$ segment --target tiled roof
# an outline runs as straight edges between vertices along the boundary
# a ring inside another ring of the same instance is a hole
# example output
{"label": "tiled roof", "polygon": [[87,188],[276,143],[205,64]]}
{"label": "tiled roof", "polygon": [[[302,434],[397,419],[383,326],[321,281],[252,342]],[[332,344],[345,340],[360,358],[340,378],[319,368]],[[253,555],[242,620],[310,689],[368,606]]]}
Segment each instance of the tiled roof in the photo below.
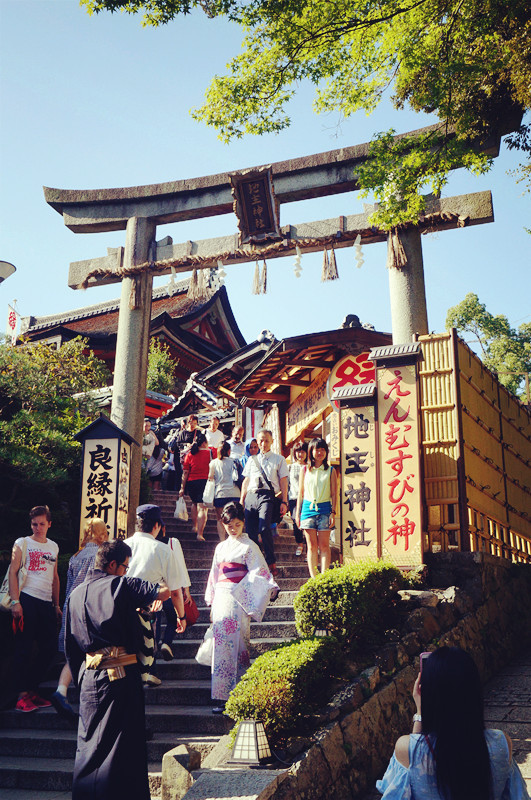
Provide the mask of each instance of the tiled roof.
{"label": "tiled roof", "polygon": [[[89,332],[116,330],[120,303],[120,299],[116,299],[70,311],[42,317],[22,317],[22,333],[32,333],[49,328],[67,324],[72,328],[76,328],[76,322],[82,323],[83,329]],[[189,300],[186,294],[189,286],[189,279],[175,283],[173,296],[169,293],[170,284],[153,290],[152,316],[157,316],[165,311],[172,316],[185,314],[192,310],[194,302]]]}

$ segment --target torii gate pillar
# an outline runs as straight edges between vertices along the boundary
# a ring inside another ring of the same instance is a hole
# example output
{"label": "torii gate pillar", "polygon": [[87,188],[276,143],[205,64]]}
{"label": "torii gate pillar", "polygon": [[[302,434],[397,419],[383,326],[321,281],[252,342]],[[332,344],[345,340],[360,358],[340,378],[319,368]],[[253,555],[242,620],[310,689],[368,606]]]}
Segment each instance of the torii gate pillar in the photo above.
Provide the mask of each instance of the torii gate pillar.
{"label": "torii gate pillar", "polygon": [[[142,442],[146,389],[153,277],[151,272],[145,271],[132,277],[124,277],[122,281],[119,319],[118,323],[111,419],[118,427],[124,430],[138,442]],[[147,261],[155,238],[156,226],[150,219],[132,217],[127,220],[123,269],[137,266]],[[133,447],[131,451],[129,534],[134,526],[134,513],[138,504],[142,455],[141,448]]]}
{"label": "torii gate pillar", "polygon": [[[389,275],[389,282],[393,344],[403,344],[410,343],[414,334],[423,335],[428,334],[427,308],[424,275],[421,236],[420,229],[416,226],[388,234],[388,251],[387,264]],[[405,263],[402,267],[396,266],[395,252],[398,238],[398,245],[403,252]]]}

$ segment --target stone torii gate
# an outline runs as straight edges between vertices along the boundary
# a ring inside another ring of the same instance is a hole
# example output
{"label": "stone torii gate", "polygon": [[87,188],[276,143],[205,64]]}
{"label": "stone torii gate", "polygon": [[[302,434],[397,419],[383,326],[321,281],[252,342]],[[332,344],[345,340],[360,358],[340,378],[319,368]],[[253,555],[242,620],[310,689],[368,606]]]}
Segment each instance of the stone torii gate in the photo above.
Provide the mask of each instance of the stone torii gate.
{"label": "stone torii gate", "polygon": [[[425,214],[418,224],[388,233],[371,226],[368,213],[281,227],[279,240],[272,243],[242,245],[239,234],[174,245],[170,236],[156,242],[157,225],[230,213],[234,202],[229,173],[221,174],[146,186],[98,190],[63,190],[44,187],[45,200],[63,216],[64,224],[76,233],[95,233],[126,229],[125,247],[109,248],[107,256],[70,264],[69,287],[80,288],[122,282],[117,340],[111,420],[137,441],[142,441],[153,276],[213,267],[221,259],[224,265],[286,256],[295,253],[297,246],[302,253],[322,250],[324,246],[339,247],[387,241],[393,340],[394,344],[409,343],[413,335],[428,333],[421,239],[421,232],[444,230],[494,221],[490,191],[444,199],[429,198]],[[269,165],[278,204],[358,190],[357,166],[368,157],[369,147],[368,143]],[[141,448],[132,449],[130,508],[136,508],[140,482]],[[484,148],[490,155],[498,155],[499,141]],[[421,135],[437,126],[413,132]],[[135,522],[130,510],[130,526]]]}

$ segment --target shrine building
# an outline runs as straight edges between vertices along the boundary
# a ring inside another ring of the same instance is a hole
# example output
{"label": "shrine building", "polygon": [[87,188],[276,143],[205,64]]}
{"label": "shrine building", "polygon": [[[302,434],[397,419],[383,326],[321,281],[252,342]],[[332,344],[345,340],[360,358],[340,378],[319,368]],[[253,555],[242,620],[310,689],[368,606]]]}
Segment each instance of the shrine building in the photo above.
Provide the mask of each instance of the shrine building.
{"label": "shrine building", "polygon": [[[191,374],[199,372],[246,345],[233,314],[225,287],[209,290],[203,300],[190,300],[187,294],[190,281],[185,280],[174,284],[154,289],[150,325],[150,338],[154,337],[168,346],[171,356],[175,363],[175,383],[171,393],[176,396],[183,392]],[[22,319],[21,335],[27,340],[44,342],[57,347],[79,336],[88,339],[88,346],[98,358],[105,362],[111,373],[114,374],[119,308],[119,300],[117,299],[63,313],[41,317],[26,317]],[[173,406],[174,398],[147,391],[145,416],[155,419],[166,413]],[[106,393],[110,404],[111,387],[104,387],[101,392],[103,407]]]}

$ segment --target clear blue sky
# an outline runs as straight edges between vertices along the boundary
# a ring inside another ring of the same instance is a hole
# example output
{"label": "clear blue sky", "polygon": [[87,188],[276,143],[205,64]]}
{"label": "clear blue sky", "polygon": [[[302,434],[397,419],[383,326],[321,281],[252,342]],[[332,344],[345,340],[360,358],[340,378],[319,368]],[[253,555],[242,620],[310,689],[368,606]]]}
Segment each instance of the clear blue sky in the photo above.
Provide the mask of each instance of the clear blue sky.
{"label": "clear blue sky", "polygon": [[[17,298],[20,314],[40,316],[69,310],[120,296],[117,285],[75,292],[67,287],[69,262],[105,255],[107,247],[124,245],[124,232],[76,235],[63,226],[62,218],[44,202],[42,186],[76,189],[148,184],[255,166],[368,141],[375,132],[392,126],[400,133],[435,121],[426,116],[394,111],[388,104],[368,118],[361,113],[340,124],[334,116],[320,117],[311,112],[312,91],[304,85],[291,107],[293,127],[277,136],[249,137],[229,145],[221,144],[214,131],[190,119],[189,108],[200,105],[211,75],[222,72],[229,58],[239,49],[239,29],[197,13],[159,29],[142,28],[139,18],[123,14],[90,16],[73,0],[0,0],[1,126],[0,259],[14,263],[18,272],[0,285],[0,329],[4,328],[8,303]],[[422,237],[430,330],[443,330],[447,309],[473,290],[493,313],[506,314],[513,325],[531,319],[531,238],[523,229],[531,226],[531,200],[507,173],[521,160],[504,147],[490,174],[478,179],[460,170],[451,176],[445,195],[492,189],[496,223]],[[291,258],[269,262],[267,296],[251,296],[253,265],[234,266],[228,270],[227,287],[236,319],[248,342],[268,327],[278,338],[338,327],[346,314],[354,313],[380,330],[391,329],[384,244],[364,246],[365,266],[357,270],[351,247],[337,252],[340,282],[320,283],[321,256],[304,255],[302,279],[294,278]],[[364,211],[357,193],[281,206],[281,225]],[[158,227],[157,238],[172,234],[175,242],[233,233],[237,229],[233,216]]]}

